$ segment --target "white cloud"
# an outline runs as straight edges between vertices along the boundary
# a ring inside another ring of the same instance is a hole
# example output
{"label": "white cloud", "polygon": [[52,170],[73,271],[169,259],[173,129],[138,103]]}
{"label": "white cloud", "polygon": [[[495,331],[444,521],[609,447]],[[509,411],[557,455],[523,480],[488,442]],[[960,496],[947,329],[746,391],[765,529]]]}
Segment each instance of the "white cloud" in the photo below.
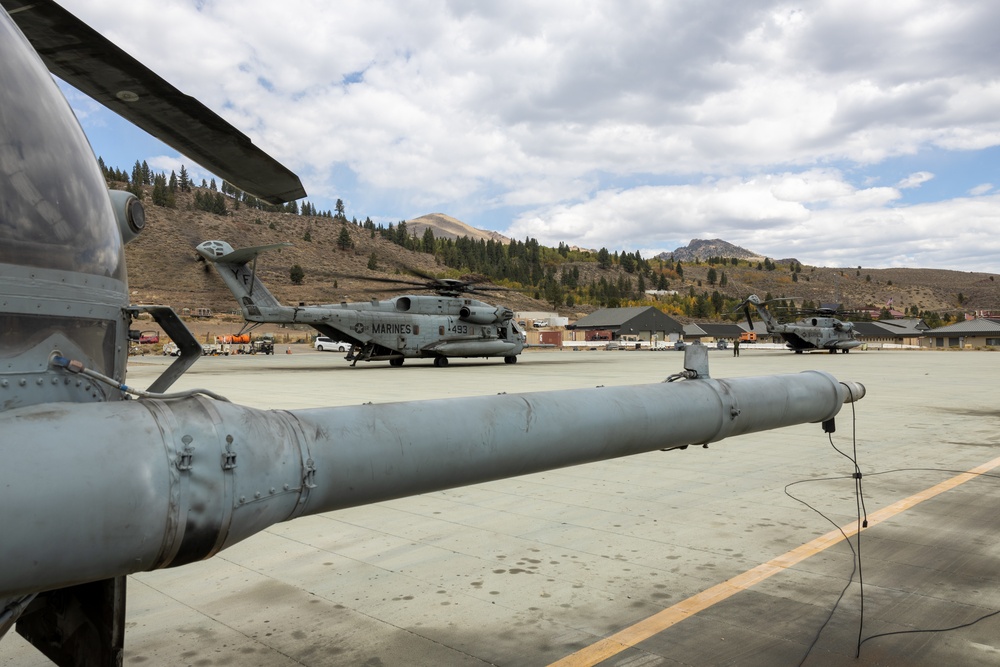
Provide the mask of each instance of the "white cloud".
{"label": "white cloud", "polygon": [[890,206],[900,193],[894,188],[855,189],[832,172],[824,173],[823,189],[801,187],[817,174],[780,174],[758,177],[752,180],[724,179],[696,185],[633,188],[625,191],[601,191],[590,200],[570,206],[561,205],[528,213],[514,222],[507,234],[514,237],[534,236],[542,242],[554,245],[566,238],[580,238],[584,247],[643,248],[645,254],[654,254],[685,245],[693,238],[719,238],[779,258],[794,257],[808,264],[834,266],[913,266],[914,258],[925,257],[938,263],[920,266],[952,266],[951,255],[972,250],[976,259],[963,269],[995,271],[994,258],[1000,251],[1000,240],[990,231],[1000,225],[1000,195],[902,207]]}
{"label": "white cloud", "polygon": [[[837,230],[831,211],[867,224],[917,225],[905,197],[936,173],[941,181],[962,182],[933,163],[913,165],[910,177],[880,176],[879,166],[891,159],[1000,146],[1000,59],[992,34],[1000,19],[1000,5],[986,0],[962,2],[829,0],[792,7],[778,0],[751,3],[630,1],[621,3],[513,0],[505,3],[292,0],[279,11],[259,0],[137,0],[123,5],[112,0],[65,0],[66,6],[191,96],[201,99],[289,167],[308,175],[310,192],[370,205],[360,216],[399,218],[437,211],[512,211],[511,229],[551,241],[619,248],[648,247],[683,237],[750,233],[742,238],[767,244],[776,238],[803,255],[832,256],[825,239],[836,238],[852,253],[878,253]],[[939,260],[962,251],[935,226],[921,227],[929,242],[907,257]],[[960,211],[975,179],[952,194]],[[482,225],[473,212],[466,222]]]}
{"label": "white cloud", "polygon": [[973,196],[978,196],[986,194],[995,188],[992,183],[984,183],[974,187],[969,190],[969,194]]}
{"label": "white cloud", "polygon": [[919,171],[911,174],[897,183],[896,187],[900,189],[907,189],[916,188],[934,178],[934,174],[924,171]]}

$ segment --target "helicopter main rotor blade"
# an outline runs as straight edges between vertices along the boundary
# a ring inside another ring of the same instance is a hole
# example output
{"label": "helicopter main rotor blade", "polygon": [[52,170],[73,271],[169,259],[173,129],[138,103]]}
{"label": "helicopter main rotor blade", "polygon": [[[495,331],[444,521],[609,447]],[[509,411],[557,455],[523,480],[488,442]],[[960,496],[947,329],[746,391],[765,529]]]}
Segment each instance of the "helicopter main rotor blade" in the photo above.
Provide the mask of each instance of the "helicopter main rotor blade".
{"label": "helicopter main rotor blade", "polygon": [[401,279],[378,277],[356,275],[338,274],[334,276],[339,279],[360,280],[390,284],[405,285],[421,288],[434,289],[434,286],[429,286],[423,282]]}
{"label": "helicopter main rotor blade", "polygon": [[183,93],[69,12],[50,0],[0,0],[3,7],[17,24],[52,73],[150,134],[235,186],[272,204],[285,203],[307,196],[298,176],[252,144],[249,138],[197,100]]}
{"label": "helicopter main rotor blade", "polygon": [[410,266],[403,266],[406,272],[430,282],[440,283],[443,279],[433,275],[426,271]]}
{"label": "helicopter main rotor blade", "polygon": [[[355,274],[335,274],[336,278],[358,280],[398,285],[408,286],[417,290],[430,291],[448,295],[485,293],[490,292],[515,291],[510,288],[499,286],[480,286],[477,279],[465,279],[437,278],[426,272],[412,267],[404,267],[407,272],[424,279],[423,281],[359,275]],[[372,288],[363,290],[372,293],[394,291],[393,288]]]}
{"label": "helicopter main rotor blade", "polygon": [[512,288],[497,286],[475,286],[469,288],[468,291],[473,292],[501,292],[518,291]]}

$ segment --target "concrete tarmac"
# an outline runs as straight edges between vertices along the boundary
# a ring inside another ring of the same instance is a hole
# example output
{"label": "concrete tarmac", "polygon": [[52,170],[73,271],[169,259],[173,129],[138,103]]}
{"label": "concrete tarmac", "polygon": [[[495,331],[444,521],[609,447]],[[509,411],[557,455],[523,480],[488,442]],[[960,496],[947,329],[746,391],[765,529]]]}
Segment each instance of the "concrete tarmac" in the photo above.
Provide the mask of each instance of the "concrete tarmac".
{"label": "concrete tarmac", "polygon": [[[1000,386],[995,379],[1000,355],[989,352],[874,351],[801,355],[742,347],[740,359],[727,350],[710,352],[712,377],[763,375],[817,369],[867,386],[866,399],[842,409],[831,442],[817,423],[735,438],[701,448],[647,454],[413,497],[301,519],[274,527],[204,562],[129,578],[126,665],[545,665],[560,661],[565,665],[994,665],[1000,663],[1000,613],[1000,595]],[[205,387],[252,407],[282,409],[657,382],[680,370],[683,354],[671,351],[527,351],[514,366],[498,360],[455,360],[445,369],[417,360],[395,369],[382,362],[350,367],[341,355],[292,346],[292,355],[202,358],[174,388]],[[34,666],[50,663],[12,632],[0,642],[0,665]],[[136,357],[130,364],[128,384],[147,387],[170,359]],[[859,502],[851,457],[856,450],[869,526],[848,544],[836,527],[856,528]],[[979,466],[983,474],[960,475]]]}

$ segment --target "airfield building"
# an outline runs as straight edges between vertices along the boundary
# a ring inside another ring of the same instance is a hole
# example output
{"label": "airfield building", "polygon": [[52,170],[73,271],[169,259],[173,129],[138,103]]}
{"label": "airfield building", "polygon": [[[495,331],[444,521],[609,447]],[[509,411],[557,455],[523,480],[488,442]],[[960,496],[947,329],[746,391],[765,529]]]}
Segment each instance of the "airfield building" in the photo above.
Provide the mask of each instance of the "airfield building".
{"label": "airfield building", "polygon": [[683,325],[653,306],[641,307],[611,308],[599,310],[575,322],[575,330],[610,330],[613,341],[625,336],[633,336],[642,341],[677,341],[683,334]]}
{"label": "airfield building", "polygon": [[966,348],[1000,347],[1000,318],[978,318],[947,326],[928,330],[924,334],[927,345],[936,348],[947,348],[951,347]]}

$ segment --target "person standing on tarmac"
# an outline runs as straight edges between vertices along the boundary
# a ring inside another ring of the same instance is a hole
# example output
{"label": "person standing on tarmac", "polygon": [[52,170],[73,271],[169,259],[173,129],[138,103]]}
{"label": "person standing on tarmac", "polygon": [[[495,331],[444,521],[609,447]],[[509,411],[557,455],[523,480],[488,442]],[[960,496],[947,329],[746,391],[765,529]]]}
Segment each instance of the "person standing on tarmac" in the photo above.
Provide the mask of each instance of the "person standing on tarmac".
{"label": "person standing on tarmac", "polygon": [[733,356],[735,357],[739,357],[740,341],[737,337],[734,341],[734,349]]}

